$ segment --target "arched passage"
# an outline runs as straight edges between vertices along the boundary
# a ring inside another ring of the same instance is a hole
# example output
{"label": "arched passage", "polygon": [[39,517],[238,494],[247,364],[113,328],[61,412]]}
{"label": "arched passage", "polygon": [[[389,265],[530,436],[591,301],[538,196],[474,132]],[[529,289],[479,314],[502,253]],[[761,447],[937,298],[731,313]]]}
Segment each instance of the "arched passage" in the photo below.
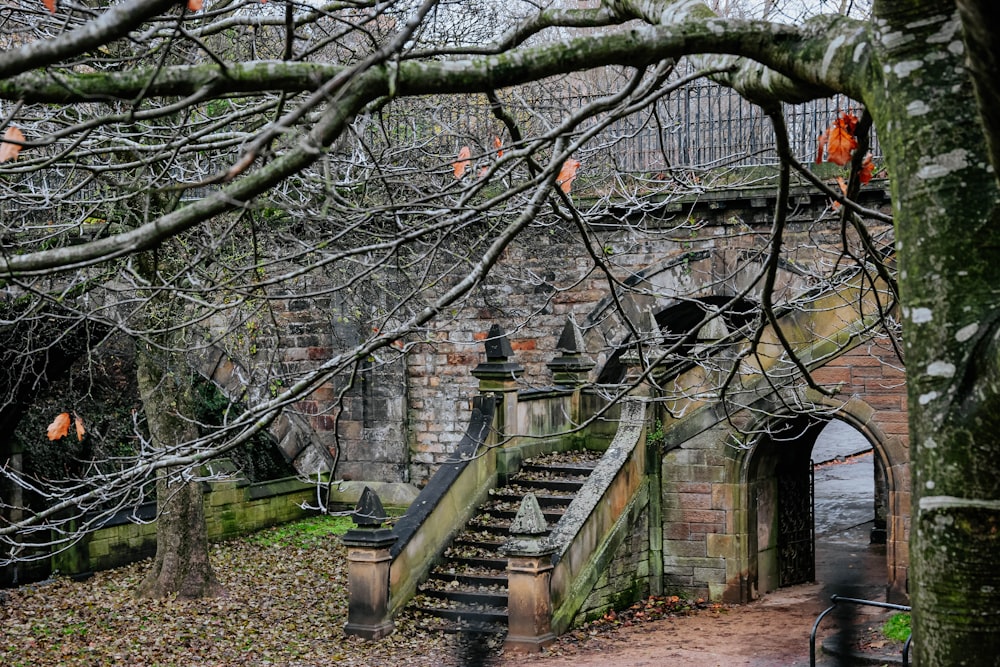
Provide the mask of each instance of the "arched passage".
{"label": "arched passage", "polygon": [[[889,533],[889,543],[894,544],[896,536],[891,534],[900,510],[891,500],[898,497],[894,472],[902,465],[893,443],[883,435],[872,420],[873,410],[855,398],[823,416],[797,415],[771,419],[758,430],[760,434],[744,461],[743,478],[747,516],[747,539],[746,598],[751,599],[780,587],[817,580],[817,548],[813,451],[821,434],[832,419],[842,421],[871,445],[873,461],[869,513],[873,526],[868,536],[875,552],[884,555],[885,569],[879,568],[890,596],[903,588],[898,580],[900,571],[905,572],[905,563],[900,563],[898,550],[881,546],[883,531]],[[838,582],[847,587],[855,585],[840,571],[836,571]],[[833,583],[834,570],[826,569],[824,583]]]}

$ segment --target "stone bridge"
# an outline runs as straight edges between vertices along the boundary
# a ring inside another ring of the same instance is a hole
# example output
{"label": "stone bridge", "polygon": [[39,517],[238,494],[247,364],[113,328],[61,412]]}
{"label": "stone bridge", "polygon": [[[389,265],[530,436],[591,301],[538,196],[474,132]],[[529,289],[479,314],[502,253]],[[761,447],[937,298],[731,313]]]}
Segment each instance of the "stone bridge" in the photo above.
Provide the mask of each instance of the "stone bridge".
{"label": "stone bridge", "polygon": [[[745,189],[672,203],[627,224],[611,224],[594,239],[619,283],[612,289],[569,230],[532,230],[517,242],[472,300],[431,333],[430,339],[367,369],[336,414],[328,404],[338,388],[325,388],[299,406],[320,442],[333,442],[332,427],[339,428],[340,455],[335,477],[422,486],[460,445],[480,389],[506,397],[495,430],[512,442],[549,437],[595,414],[635,366],[630,325],[646,321],[644,336],[676,340],[716,311],[722,328],[706,327],[682,346],[696,355],[700,337],[719,338],[743,325],[761,299],[761,268],[766,257],[774,201],[770,190]],[[884,292],[847,273],[839,290],[818,294],[811,288],[827,281],[844,259],[839,218],[821,193],[797,190],[785,237],[786,251],[774,291],[777,304],[796,304],[781,322],[815,383],[810,389],[774,338],[763,337],[754,356],[734,344],[704,364],[676,375],[678,369],[654,373],[647,395],[657,406],[647,426],[663,447],[646,513],[633,529],[645,533],[650,545],[644,567],[648,591],[664,585],[723,600],[748,600],[776,587],[810,579],[813,553],[800,550],[795,532],[806,530],[810,452],[823,425],[830,419],[843,420],[859,431],[876,451],[876,521],[887,537],[887,587],[894,597],[905,595],[909,506],[907,414],[902,365],[889,335],[876,324],[893,305]],[[501,390],[476,376],[489,329],[498,322],[508,332],[513,363],[520,369]],[[580,325],[581,357],[594,361],[581,370],[556,349],[570,315]],[[331,353],[330,344],[313,336],[289,347],[290,362],[320,359]],[[886,208],[887,192],[874,187],[861,192],[864,206]],[[718,384],[735,367],[739,368],[720,401]],[[873,228],[873,236],[891,242],[891,228]],[[566,377],[576,385],[567,393]]]}
{"label": "stone bridge", "polygon": [[[581,621],[647,595],[681,591],[715,600],[745,602],[778,587],[815,579],[810,453],[819,433],[831,418],[846,421],[870,441],[876,456],[873,519],[886,538],[886,591],[890,599],[906,599],[909,482],[905,389],[895,346],[875,325],[894,307],[886,286],[857,271],[847,271],[836,288],[828,286],[801,294],[798,303],[752,339],[707,325],[688,354],[679,358],[657,343],[671,341],[657,313],[647,307],[636,319],[636,335],[645,345],[620,345],[612,356],[630,388],[628,396],[613,404],[589,378],[597,369],[576,319],[567,318],[549,366],[556,384],[545,390],[518,390],[518,380],[525,372],[518,353],[498,325],[485,338],[486,358],[471,371],[479,383],[476,410],[458,451],[444,464],[393,530],[375,530],[378,546],[359,528],[350,535],[352,615],[346,630],[375,638],[391,631],[393,614],[401,610],[455,534],[501,481],[515,472],[523,459],[570,446],[607,450],[549,534],[545,548],[529,567],[525,547],[514,546],[508,562],[509,641],[532,649]],[[610,407],[602,416],[571,435],[574,426]],[[550,577],[522,579],[522,573],[550,571]],[[388,571],[375,573],[375,562]]]}

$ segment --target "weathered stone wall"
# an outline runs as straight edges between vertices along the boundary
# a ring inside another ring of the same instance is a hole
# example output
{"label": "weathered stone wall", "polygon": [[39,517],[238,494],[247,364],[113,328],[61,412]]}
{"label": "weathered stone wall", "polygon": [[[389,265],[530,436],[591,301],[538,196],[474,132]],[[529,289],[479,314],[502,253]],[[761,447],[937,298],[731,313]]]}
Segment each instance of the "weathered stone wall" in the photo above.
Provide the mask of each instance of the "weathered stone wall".
{"label": "weathered stone wall", "polygon": [[612,609],[618,610],[626,607],[650,594],[650,562],[649,513],[648,509],[643,511],[637,520],[632,523],[630,534],[617,549],[609,566],[603,572],[577,614],[573,624],[578,625],[590,620],[600,617]]}
{"label": "weathered stone wall", "polygon": [[[301,505],[315,502],[316,487],[291,479],[254,484],[238,481],[215,482],[207,484],[204,502],[207,532],[210,541],[219,541],[313,515],[313,511],[303,509]],[[94,531],[85,541],[86,560],[78,566],[86,570],[104,570],[120,566],[156,554],[156,522],[151,520],[147,523],[137,523],[124,518],[120,521]]]}
{"label": "weathered stone wall", "polygon": [[[553,383],[546,365],[555,355],[555,346],[568,314],[573,314],[584,329],[588,352],[598,364],[590,379],[596,381],[605,362],[625,340],[627,330],[611,301],[612,283],[588,253],[596,251],[616,282],[634,288],[623,305],[631,317],[648,306],[658,313],[687,300],[734,295],[746,291],[747,300],[759,299],[759,273],[769,245],[774,199],[772,188],[709,193],[666,204],[658,211],[621,213],[609,225],[592,224],[593,233],[585,245],[577,229],[568,223],[548,223],[527,229],[508,250],[481,286],[455,309],[442,314],[418,340],[409,340],[406,354],[389,347],[360,366],[352,381],[346,374],[324,385],[292,409],[313,428],[312,439],[339,455],[335,477],[422,484],[457,445],[468,421],[477,384],[470,371],[483,360],[483,341],[492,324],[499,324],[509,335],[517,361],[527,369],[520,381],[524,390]],[[387,305],[388,282],[383,293],[281,299],[272,295],[268,303],[274,322],[260,315],[240,325],[242,333],[230,337],[228,353],[248,370],[246,380],[278,393],[299,373],[333,359],[342,350],[370,335]],[[838,258],[842,230],[824,195],[804,190],[796,193],[785,236],[786,254],[778,277],[776,302],[799,292],[814,281],[812,270],[833,265]],[[887,205],[883,190],[870,189],[863,194],[864,204],[875,207]],[[278,352],[285,376],[274,373],[268,359]],[[310,283],[302,288],[323,294],[323,285]]]}
{"label": "weathered stone wall", "polygon": [[720,425],[697,436],[664,456],[662,466],[662,499],[664,591],[668,593],[684,593],[715,600],[724,599],[728,579],[739,570],[741,564],[734,546],[736,536],[746,519],[732,478],[735,472],[733,463],[734,457],[725,444],[729,435],[728,425]]}
{"label": "weathered stone wall", "polygon": [[[665,591],[674,588],[692,594],[730,601],[745,601],[779,585],[772,575],[777,565],[766,560],[777,558],[774,516],[771,512],[774,490],[766,481],[774,478],[774,463],[760,463],[760,457],[781,457],[781,447],[812,447],[819,429],[803,430],[800,441],[783,442],[768,452],[758,452],[760,445],[742,449],[732,423],[718,424],[663,455],[662,479]],[[810,392],[820,419],[838,418],[859,430],[871,443],[886,471],[888,528],[887,559],[889,594],[898,598],[904,595],[908,561],[910,494],[906,391],[901,365],[887,337],[875,337],[813,372],[814,381],[826,387],[839,387],[839,394],[829,399]],[[801,425],[808,424],[809,417],[787,416]],[[768,422],[770,428],[780,427],[780,417]]]}
{"label": "weathered stone wall", "polygon": [[[482,341],[491,325],[499,323],[509,336],[518,362],[527,369],[521,381],[524,389],[551,384],[551,374],[545,365],[556,355],[555,346],[567,316],[572,313],[584,330],[588,352],[597,364],[590,381],[596,380],[605,362],[625,339],[627,330],[611,305],[609,278],[596,268],[576,230],[569,227],[529,228],[512,246],[468,304],[437,325],[432,342],[416,346],[407,356],[410,480],[421,484],[455,446],[469,417],[469,398],[477,385],[469,373],[482,359]],[[754,282],[770,244],[769,229],[773,212],[773,189],[751,189],[710,195],[671,204],[660,211],[600,228],[589,244],[602,253],[615,279],[643,293],[626,299],[624,306],[637,318],[640,308],[650,307],[657,312],[691,298],[734,295],[746,291],[748,299],[758,300],[762,281]],[[822,270],[837,261],[842,240],[839,216],[820,214],[830,206],[825,196],[812,191],[797,192],[785,236],[786,255],[777,279],[775,303],[801,292],[814,281],[813,269]],[[888,206],[883,190],[866,191],[864,203],[875,208]]]}

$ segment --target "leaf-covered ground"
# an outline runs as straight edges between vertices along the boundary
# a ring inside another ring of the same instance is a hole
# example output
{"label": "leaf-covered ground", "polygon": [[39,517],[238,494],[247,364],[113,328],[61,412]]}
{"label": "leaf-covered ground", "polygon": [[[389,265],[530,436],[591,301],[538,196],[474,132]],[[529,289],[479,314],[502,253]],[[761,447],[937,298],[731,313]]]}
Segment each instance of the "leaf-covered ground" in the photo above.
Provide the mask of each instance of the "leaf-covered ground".
{"label": "leaf-covered ground", "polygon": [[411,621],[401,620],[394,635],[380,642],[366,642],[343,635],[347,607],[345,551],[337,537],[320,531],[279,529],[212,546],[212,563],[227,595],[223,598],[198,600],[152,600],[135,598],[133,592],[150,563],[146,561],[98,574],[83,583],[60,578],[47,583],[7,591],[0,607],[0,666],[83,665],[176,666],[201,665],[347,665],[367,666],[455,664],[453,639],[417,631]]}
{"label": "leaf-covered ground", "polygon": [[[6,591],[0,597],[0,666],[68,665],[193,666],[317,665],[446,667],[451,665],[496,664],[496,645],[484,651],[460,643],[457,638],[424,631],[410,617],[397,618],[397,632],[382,641],[368,642],[343,635],[347,606],[345,550],[333,532],[343,532],[343,524],[323,517],[212,546],[211,554],[214,570],[227,591],[225,597],[199,600],[153,600],[136,598],[133,593],[149,565],[148,561],[101,573],[82,583],[63,578]],[[633,624],[708,607],[674,598],[649,599],[617,614],[610,614],[561,637],[545,654],[564,655],[581,652],[589,642]],[[510,655],[501,663],[512,664]]]}

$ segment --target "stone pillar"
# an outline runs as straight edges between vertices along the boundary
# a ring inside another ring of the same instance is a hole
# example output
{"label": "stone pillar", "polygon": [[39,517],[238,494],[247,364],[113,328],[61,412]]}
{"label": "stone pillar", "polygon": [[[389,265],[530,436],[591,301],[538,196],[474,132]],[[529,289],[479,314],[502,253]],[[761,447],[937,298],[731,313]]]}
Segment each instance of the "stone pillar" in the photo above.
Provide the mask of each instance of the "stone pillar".
{"label": "stone pillar", "polygon": [[480,363],[471,373],[479,382],[480,393],[498,393],[502,401],[500,416],[501,422],[498,427],[502,442],[509,443],[512,437],[521,431],[517,418],[517,401],[518,379],[524,374],[524,368],[513,359],[514,355],[512,347],[505,333],[499,325],[495,324],[491,327],[485,342],[486,362]]}
{"label": "stone pillar", "polygon": [[560,355],[547,364],[553,375],[554,384],[563,387],[569,387],[574,390],[570,417],[574,424],[581,422],[580,389],[587,384],[590,371],[594,368],[595,362],[587,355],[582,333],[574,317],[570,314],[565,324],[556,348]]}
{"label": "stone pillar", "polygon": [[552,609],[550,585],[552,569],[551,557],[555,550],[546,540],[547,524],[534,495],[529,493],[524,498],[518,513],[510,529],[511,535],[503,547],[508,559],[508,631],[504,649],[516,652],[536,652],[553,642],[555,637],[551,629]]}
{"label": "stone pillar", "polygon": [[639,379],[649,366],[661,366],[668,361],[663,358],[662,333],[651,310],[647,308],[641,314],[636,326],[642,345],[634,341],[631,347],[621,356],[620,361],[626,368],[626,374],[625,383],[637,385],[630,391],[631,395],[641,397],[657,396],[661,388],[658,382],[658,374],[655,369],[640,382]]}
{"label": "stone pillar", "polygon": [[356,527],[348,531],[342,538],[342,542],[347,548],[349,601],[348,620],[344,627],[345,634],[358,636],[368,639],[379,639],[392,633],[395,627],[389,611],[389,572],[391,561],[390,549],[396,538],[390,529],[383,527],[386,516],[380,499],[369,487],[365,487],[352,517]]}

